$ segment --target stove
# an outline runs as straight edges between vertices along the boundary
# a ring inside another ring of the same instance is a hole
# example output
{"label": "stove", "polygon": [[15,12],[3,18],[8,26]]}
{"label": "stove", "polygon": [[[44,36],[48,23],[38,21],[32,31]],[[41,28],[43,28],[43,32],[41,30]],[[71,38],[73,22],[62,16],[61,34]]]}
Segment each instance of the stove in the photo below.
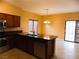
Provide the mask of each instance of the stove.
{"label": "stove", "polygon": [[0,40],[0,47],[8,45],[7,44],[7,38],[5,37],[1,37]]}
{"label": "stove", "polygon": [[2,53],[8,50],[9,50],[7,39],[7,35],[3,32],[0,32],[0,53]]}
{"label": "stove", "polygon": [[5,32],[0,32],[0,47],[3,46],[7,45],[7,36]]}
{"label": "stove", "polygon": [[4,31],[2,32],[0,32],[0,38],[6,37],[7,35]]}

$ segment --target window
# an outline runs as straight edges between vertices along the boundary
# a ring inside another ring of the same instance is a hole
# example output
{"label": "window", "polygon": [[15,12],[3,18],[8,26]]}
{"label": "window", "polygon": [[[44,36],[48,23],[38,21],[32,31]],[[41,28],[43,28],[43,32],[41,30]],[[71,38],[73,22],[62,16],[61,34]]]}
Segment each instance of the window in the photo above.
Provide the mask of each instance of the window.
{"label": "window", "polygon": [[28,22],[29,26],[29,34],[33,34],[37,35],[38,31],[38,21],[36,20],[29,20],[29,24]]}

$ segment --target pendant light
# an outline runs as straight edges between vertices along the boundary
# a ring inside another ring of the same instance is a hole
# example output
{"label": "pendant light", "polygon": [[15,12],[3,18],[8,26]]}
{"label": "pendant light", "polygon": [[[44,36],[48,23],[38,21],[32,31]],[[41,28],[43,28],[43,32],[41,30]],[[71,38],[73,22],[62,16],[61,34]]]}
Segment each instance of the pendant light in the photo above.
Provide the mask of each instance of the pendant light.
{"label": "pendant light", "polygon": [[[51,23],[47,18],[44,22],[44,24],[50,24]],[[47,16],[48,14],[48,9],[45,9]]]}

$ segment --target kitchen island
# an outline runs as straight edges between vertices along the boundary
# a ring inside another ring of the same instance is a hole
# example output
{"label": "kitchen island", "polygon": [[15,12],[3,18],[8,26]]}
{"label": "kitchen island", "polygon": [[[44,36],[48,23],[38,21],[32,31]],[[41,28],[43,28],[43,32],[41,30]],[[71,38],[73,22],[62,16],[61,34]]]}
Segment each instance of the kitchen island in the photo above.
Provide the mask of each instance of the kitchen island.
{"label": "kitchen island", "polygon": [[55,53],[55,40],[57,37],[58,36],[53,36],[40,34],[36,35],[24,33],[18,33],[16,36],[16,38],[15,43],[16,41],[15,45],[17,49],[18,48],[36,57],[42,59],[51,59],[51,57],[53,57]]}

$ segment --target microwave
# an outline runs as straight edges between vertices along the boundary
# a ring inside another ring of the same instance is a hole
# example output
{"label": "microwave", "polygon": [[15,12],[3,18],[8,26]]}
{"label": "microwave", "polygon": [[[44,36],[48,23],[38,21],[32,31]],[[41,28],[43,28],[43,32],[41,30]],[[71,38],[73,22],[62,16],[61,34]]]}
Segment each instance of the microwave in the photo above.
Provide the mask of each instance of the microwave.
{"label": "microwave", "polygon": [[0,20],[0,29],[2,29],[6,27],[6,20]]}

